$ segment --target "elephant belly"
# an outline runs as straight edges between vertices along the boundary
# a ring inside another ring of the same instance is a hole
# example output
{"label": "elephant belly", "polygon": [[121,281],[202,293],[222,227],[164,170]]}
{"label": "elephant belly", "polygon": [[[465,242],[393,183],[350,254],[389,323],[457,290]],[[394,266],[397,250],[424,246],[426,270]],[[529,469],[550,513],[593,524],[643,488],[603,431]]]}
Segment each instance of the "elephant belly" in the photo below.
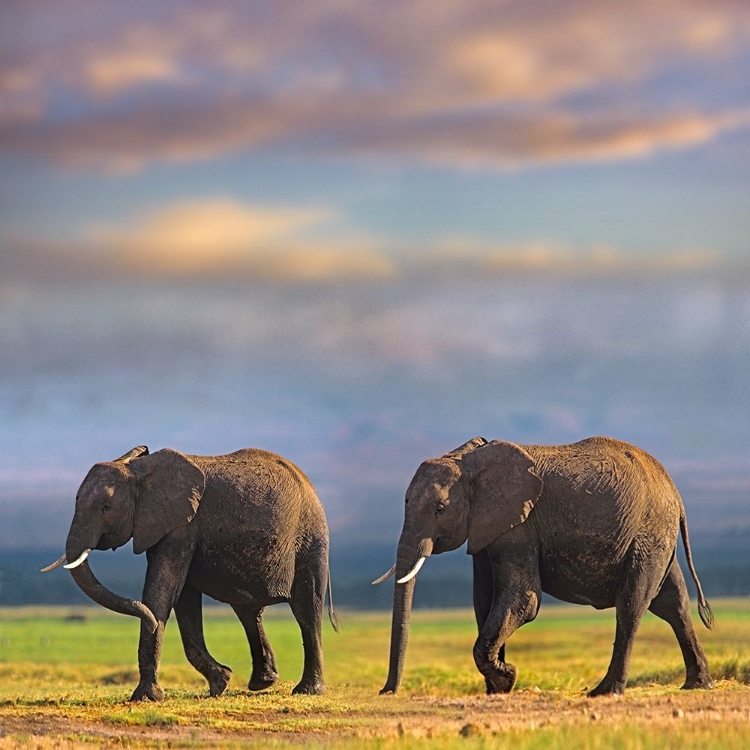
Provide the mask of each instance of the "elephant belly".
{"label": "elephant belly", "polygon": [[294,567],[293,562],[282,559],[271,560],[260,554],[251,540],[221,549],[201,549],[194,557],[188,574],[187,583],[198,590],[216,600],[234,605],[253,606],[261,607],[289,600],[291,592]]}
{"label": "elephant belly", "polygon": [[544,592],[565,602],[590,605],[598,609],[613,607],[622,573],[622,560],[606,561],[612,555],[611,550],[599,549],[595,545],[571,550],[547,550],[543,552],[541,563],[541,585]]}
{"label": "elephant belly", "polygon": [[640,576],[647,580],[663,578],[674,552],[679,518],[679,508],[656,493],[653,502],[641,502],[619,495],[594,493],[577,498],[576,503],[550,500],[535,518],[532,512],[528,524],[537,541],[542,591],[566,602],[590,605],[599,609],[613,607],[621,591],[631,586],[634,579]]}

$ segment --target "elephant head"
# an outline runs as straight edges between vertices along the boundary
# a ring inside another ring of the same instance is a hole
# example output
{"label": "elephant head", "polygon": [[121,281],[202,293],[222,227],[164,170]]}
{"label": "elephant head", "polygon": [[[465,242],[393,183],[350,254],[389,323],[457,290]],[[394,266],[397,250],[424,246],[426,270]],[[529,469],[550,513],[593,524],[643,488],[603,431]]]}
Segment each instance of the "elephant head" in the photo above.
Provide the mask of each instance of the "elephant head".
{"label": "elephant head", "polygon": [[170,531],[191,521],[196,512],[205,487],[205,475],[197,465],[181,453],[166,448],[151,455],[145,446],[139,446],[113,462],[97,463],[88,473],[77,493],[75,513],[67,538],[65,555],[43,571],[51,570],[66,561],[77,584],[87,596],[108,609],[139,617],[155,631],[157,622],[150,610],[140,602],[118,596],[107,589],[93,575],[86,559],[92,549],[116,549],[132,539],[135,553],[140,554],[158,542]]}
{"label": "elephant head", "polygon": [[381,693],[396,692],[401,682],[408,635],[408,629],[416,575],[428,556],[456,549],[468,540],[468,554],[475,554],[515,526],[525,521],[541,493],[543,481],[533,472],[534,460],[521,448],[514,444],[498,441],[488,442],[483,438],[477,437],[440,458],[427,460],[419,467],[406,492],[405,519],[398,545],[396,565],[374,583],[379,583],[393,573],[397,575],[393,607],[389,675]]}

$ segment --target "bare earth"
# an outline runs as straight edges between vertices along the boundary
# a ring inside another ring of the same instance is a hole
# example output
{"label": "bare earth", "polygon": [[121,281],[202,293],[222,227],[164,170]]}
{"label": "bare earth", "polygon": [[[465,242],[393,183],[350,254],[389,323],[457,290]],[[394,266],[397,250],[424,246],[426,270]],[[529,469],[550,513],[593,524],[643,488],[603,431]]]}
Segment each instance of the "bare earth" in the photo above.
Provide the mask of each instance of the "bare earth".
{"label": "bare earth", "polygon": [[[496,696],[379,698],[377,717],[364,713],[342,717],[335,728],[323,727],[318,731],[274,731],[287,718],[283,710],[254,717],[247,729],[240,727],[219,731],[182,723],[166,726],[127,726],[84,722],[45,713],[43,709],[21,713],[0,709],[0,747],[80,748],[95,745],[162,745],[239,743],[262,746],[266,743],[320,745],[345,744],[355,738],[436,738],[492,736],[510,730],[536,730],[544,727],[601,725],[611,727],[633,725],[662,728],[684,724],[706,727],[729,724],[743,731],[750,730],[750,688],[727,680],[712,691],[671,692],[660,696],[639,694],[639,689],[629,691],[624,697],[591,699],[532,689]],[[315,711],[305,714],[306,719],[316,718]]]}

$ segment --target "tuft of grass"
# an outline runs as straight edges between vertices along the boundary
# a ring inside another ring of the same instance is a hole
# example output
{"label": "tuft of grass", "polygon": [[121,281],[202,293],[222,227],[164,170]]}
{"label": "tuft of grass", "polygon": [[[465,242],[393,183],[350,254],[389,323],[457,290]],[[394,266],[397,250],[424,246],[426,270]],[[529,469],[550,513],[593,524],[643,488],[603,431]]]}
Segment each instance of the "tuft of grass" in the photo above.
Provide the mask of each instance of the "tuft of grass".
{"label": "tuft of grass", "polygon": [[746,656],[742,656],[738,655],[732,658],[725,659],[717,663],[711,663],[711,671],[713,679],[732,680],[742,683],[746,685],[750,685],[750,659]]}
{"label": "tuft of grass", "polygon": [[181,717],[175,714],[163,711],[157,708],[144,708],[146,709],[130,710],[125,712],[107,713],[102,714],[101,720],[108,723],[130,726],[142,726],[161,727],[177,725],[181,723]]}

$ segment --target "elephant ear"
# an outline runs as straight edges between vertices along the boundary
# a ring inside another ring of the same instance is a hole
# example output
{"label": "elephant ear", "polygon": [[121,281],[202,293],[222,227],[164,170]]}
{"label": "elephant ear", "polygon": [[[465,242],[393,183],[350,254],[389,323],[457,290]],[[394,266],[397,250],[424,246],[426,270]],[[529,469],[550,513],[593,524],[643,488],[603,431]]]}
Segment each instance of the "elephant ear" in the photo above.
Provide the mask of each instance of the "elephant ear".
{"label": "elephant ear", "polygon": [[484,438],[478,436],[468,441],[457,448],[444,455],[444,458],[448,458],[456,460],[463,458],[468,453],[482,446],[487,445],[488,441]]}
{"label": "elephant ear", "polygon": [[542,491],[543,482],[532,470],[536,464],[529,454],[518,446],[507,442],[494,441],[467,453],[461,461],[462,468],[469,474],[473,487],[469,519],[468,542],[468,554],[475,554],[506,532],[526,520]]}
{"label": "elephant ear", "polygon": [[179,452],[169,449],[164,449],[157,452],[131,461],[130,466],[136,477],[138,489],[135,511],[133,538],[134,553],[139,554],[155,544],[172,530],[190,522],[195,515],[205,488],[205,474],[195,463]]}

